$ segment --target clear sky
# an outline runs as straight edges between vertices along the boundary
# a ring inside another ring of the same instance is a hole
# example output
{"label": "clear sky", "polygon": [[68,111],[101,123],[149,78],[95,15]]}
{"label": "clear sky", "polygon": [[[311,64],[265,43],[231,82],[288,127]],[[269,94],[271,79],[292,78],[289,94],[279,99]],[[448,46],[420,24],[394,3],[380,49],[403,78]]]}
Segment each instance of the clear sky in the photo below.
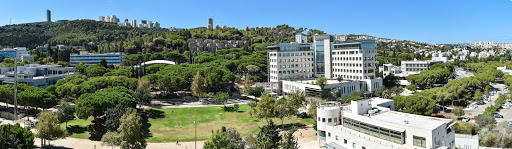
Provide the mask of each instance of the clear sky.
{"label": "clear sky", "polygon": [[0,0],[0,27],[9,23],[9,19],[13,18],[13,24],[42,21],[46,21],[46,9],[50,9],[52,13],[52,21],[63,19],[91,19],[98,20],[98,16],[115,15],[122,20],[127,19],[137,19],[139,24],[141,19],[159,22],[162,27],[195,28],[194,27],[206,26],[208,17],[214,17],[214,23],[231,27],[242,28],[246,26],[259,27],[257,26],[272,27],[283,24],[287,24],[296,28],[303,27],[323,30],[330,34],[365,34],[379,37],[410,40],[431,43],[463,43],[488,40],[497,43],[512,43],[512,0],[334,0],[330,1],[314,0],[307,1],[299,0],[220,0],[216,1],[212,0],[205,1],[193,0],[48,0]]}

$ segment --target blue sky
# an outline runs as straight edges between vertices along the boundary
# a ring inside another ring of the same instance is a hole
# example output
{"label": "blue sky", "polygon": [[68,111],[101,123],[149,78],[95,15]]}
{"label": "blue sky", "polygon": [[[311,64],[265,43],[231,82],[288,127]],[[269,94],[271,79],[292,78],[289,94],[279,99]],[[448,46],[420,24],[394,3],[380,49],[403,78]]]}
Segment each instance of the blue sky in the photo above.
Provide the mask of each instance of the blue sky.
{"label": "blue sky", "polygon": [[65,0],[0,0],[0,27],[9,23],[9,18],[13,18],[13,24],[46,20],[46,9],[50,9],[52,13],[52,21],[63,19],[91,19],[98,20],[99,15],[117,15],[121,20],[130,19],[158,21],[162,27],[169,27],[190,28],[206,26],[207,18],[215,16],[214,23],[239,28],[246,26],[259,26],[272,27],[282,24],[287,24],[294,27],[304,27],[322,30],[332,34],[365,34],[379,37],[410,40],[431,43],[461,43],[487,40],[501,43],[505,42],[512,43],[512,2],[508,0],[349,0],[335,0],[331,1],[313,0],[308,1],[298,0],[259,0],[255,1],[241,0],[214,1],[184,0],[89,0],[85,1]]}

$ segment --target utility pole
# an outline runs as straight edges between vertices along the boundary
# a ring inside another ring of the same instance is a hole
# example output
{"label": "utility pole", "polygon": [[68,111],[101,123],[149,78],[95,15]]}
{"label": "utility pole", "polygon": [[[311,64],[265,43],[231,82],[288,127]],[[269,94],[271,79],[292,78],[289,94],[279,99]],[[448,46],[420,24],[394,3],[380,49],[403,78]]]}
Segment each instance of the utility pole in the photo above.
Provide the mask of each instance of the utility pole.
{"label": "utility pole", "polygon": [[17,58],[14,58],[14,122],[16,123],[18,117],[17,112]]}
{"label": "utility pole", "polygon": [[195,129],[195,149],[197,149],[197,140],[196,142],[197,138],[197,126],[196,121],[194,121]]}

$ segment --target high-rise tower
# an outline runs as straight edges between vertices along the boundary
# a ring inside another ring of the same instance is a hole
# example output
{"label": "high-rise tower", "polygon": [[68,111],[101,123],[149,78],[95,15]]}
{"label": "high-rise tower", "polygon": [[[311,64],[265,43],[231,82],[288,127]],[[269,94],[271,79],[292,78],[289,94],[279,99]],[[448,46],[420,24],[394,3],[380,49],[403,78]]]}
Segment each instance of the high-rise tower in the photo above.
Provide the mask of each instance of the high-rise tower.
{"label": "high-rise tower", "polygon": [[210,29],[212,29],[214,27],[213,24],[213,19],[212,18],[208,18],[207,24],[207,28]]}
{"label": "high-rise tower", "polygon": [[47,22],[51,22],[51,12],[48,8],[47,11]]}

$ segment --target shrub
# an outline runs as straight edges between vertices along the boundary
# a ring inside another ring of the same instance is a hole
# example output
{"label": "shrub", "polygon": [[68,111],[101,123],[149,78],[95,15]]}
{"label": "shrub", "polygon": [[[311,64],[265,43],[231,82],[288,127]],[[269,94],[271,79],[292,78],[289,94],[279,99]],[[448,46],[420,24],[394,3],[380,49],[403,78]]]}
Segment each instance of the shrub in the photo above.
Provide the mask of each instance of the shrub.
{"label": "shrub", "polygon": [[260,97],[263,93],[264,92],[264,88],[262,87],[253,87],[249,89],[248,94],[256,97]]}
{"label": "shrub", "polygon": [[233,111],[237,112],[239,109],[239,104],[234,104],[233,109]]}
{"label": "shrub", "polygon": [[471,135],[473,134],[475,129],[474,128],[474,124],[469,122],[459,122],[454,125],[455,131],[455,133],[465,134],[469,134]]}

